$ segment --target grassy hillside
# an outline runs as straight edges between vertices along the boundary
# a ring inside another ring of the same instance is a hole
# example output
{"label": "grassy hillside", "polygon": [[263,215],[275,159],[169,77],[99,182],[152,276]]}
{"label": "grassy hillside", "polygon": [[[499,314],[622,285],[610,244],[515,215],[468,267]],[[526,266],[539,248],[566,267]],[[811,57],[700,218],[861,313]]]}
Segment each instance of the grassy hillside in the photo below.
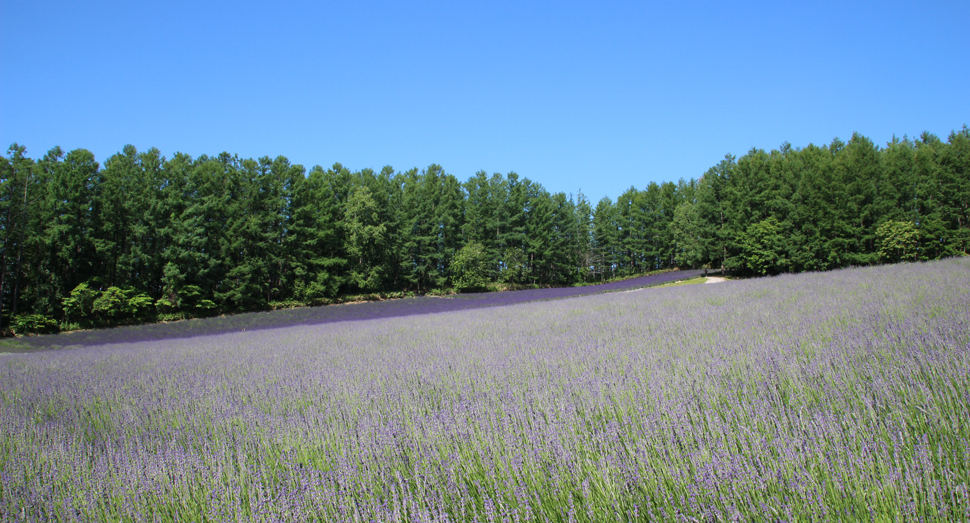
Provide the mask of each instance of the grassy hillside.
{"label": "grassy hillside", "polygon": [[822,520],[969,519],[970,508],[970,259],[940,261],[598,295],[481,309],[231,333],[155,342],[147,341],[0,357],[0,520],[165,521],[457,521]]}

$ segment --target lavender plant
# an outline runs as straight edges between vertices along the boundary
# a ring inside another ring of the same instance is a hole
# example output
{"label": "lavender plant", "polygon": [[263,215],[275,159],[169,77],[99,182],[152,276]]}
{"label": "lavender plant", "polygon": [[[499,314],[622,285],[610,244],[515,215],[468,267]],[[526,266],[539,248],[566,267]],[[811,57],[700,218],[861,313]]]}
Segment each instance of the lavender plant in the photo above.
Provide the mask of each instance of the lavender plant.
{"label": "lavender plant", "polygon": [[662,288],[479,309],[85,347],[0,357],[0,519],[7,521],[673,521],[970,520],[970,260],[954,259],[939,262],[854,269],[707,285]]}

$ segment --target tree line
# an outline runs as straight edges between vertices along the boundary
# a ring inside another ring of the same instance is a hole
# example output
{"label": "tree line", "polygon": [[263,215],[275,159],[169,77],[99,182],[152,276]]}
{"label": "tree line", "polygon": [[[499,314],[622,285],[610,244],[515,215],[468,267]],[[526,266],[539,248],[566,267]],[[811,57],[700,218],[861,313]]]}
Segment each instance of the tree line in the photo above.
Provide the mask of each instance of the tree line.
{"label": "tree line", "polygon": [[0,332],[56,331],[60,328],[102,326],[332,302],[350,294],[397,296],[443,290],[486,290],[497,284],[519,286],[583,284],[678,267],[707,267],[754,275],[825,270],[854,265],[934,259],[968,253],[970,243],[970,131],[966,126],[943,141],[928,132],[915,139],[895,139],[882,148],[858,133],[846,142],[796,149],[786,143],[770,152],[755,148],[739,158],[729,155],[698,178],[630,188],[614,201],[606,197],[594,205],[582,194],[549,193],[542,185],[517,175],[479,172],[462,182],[438,165],[398,172],[390,167],[352,171],[338,163],[329,168],[293,166],[285,157],[245,159],[226,153],[195,158],[179,153],[167,159],[155,148],[140,152],[130,145],[100,164],[89,150],[52,148],[41,159],[29,159],[25,147],[14,143],[0,163]]}

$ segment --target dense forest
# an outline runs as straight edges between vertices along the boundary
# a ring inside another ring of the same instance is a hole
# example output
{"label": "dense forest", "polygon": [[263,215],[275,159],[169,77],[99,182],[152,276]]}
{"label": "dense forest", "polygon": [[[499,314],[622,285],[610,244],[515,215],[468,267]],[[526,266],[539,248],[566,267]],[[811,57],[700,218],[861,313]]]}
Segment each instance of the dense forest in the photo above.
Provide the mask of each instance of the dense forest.
{"label": "dense forest", "polygon": [[90,151],[51,149],[40,160],[28,158],[26,148],[14,143],[0,162],[0,332],[48,332],[66,328],[101,326],[331,302],[346,295],[383,295],[488,289],[495,285],[576,285],[676,267],[724,268],[741,274],[762,275],[964,255],[970,248],[970,131],[966,126],[943,141],[928,132],[916,139],[895,139],[882,148],[857,133],[846,143],[836,139],[827,146],[795,148],[786,143],[770,152],[754,148],[739,159],[729,155],[697,179],[632,187],[613,201],[607,198],[593,204],[583,195],[552,194],[526,177],[478,172],[463,183],[437,165],[398,173],[392,169],[351,171],[339,164],[307,170],[282,158],[243,159],[227,153],[195,158],[179,153],[167,159],[155,148],[140,153],[130,144],[100,165]]}

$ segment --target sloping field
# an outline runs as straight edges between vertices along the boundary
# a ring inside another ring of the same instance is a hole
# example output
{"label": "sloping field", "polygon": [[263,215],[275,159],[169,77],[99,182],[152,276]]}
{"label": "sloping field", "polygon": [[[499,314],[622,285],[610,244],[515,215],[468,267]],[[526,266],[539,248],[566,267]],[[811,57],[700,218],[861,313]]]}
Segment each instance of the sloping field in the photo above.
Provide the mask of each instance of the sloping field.
{"label": "sloping field", "polygon": [[692,521],[967,520],[970,510],[970,259],[955,260],[597,295],[490,308],[98,346],[0,357],[0,521]]}
{"label": "sloping field", "polygon": [[[471,293],[440,297],[421,296],[405,299],[321,307],[309,307],[276,311],[238,314],[229,316],[163,324],[154,324],[22,338],[10,344],[17,353],[45,349],[204,336],[233,332],[334,323],[338,322],[420,315],[442,312],[484,308],[644,288],[699,276],[704,272],[699,270],[688,270],[653,274],[605,284],[574,287],[535,289],[507,292]],[[0,352],[11,350],[0,347]]]}

